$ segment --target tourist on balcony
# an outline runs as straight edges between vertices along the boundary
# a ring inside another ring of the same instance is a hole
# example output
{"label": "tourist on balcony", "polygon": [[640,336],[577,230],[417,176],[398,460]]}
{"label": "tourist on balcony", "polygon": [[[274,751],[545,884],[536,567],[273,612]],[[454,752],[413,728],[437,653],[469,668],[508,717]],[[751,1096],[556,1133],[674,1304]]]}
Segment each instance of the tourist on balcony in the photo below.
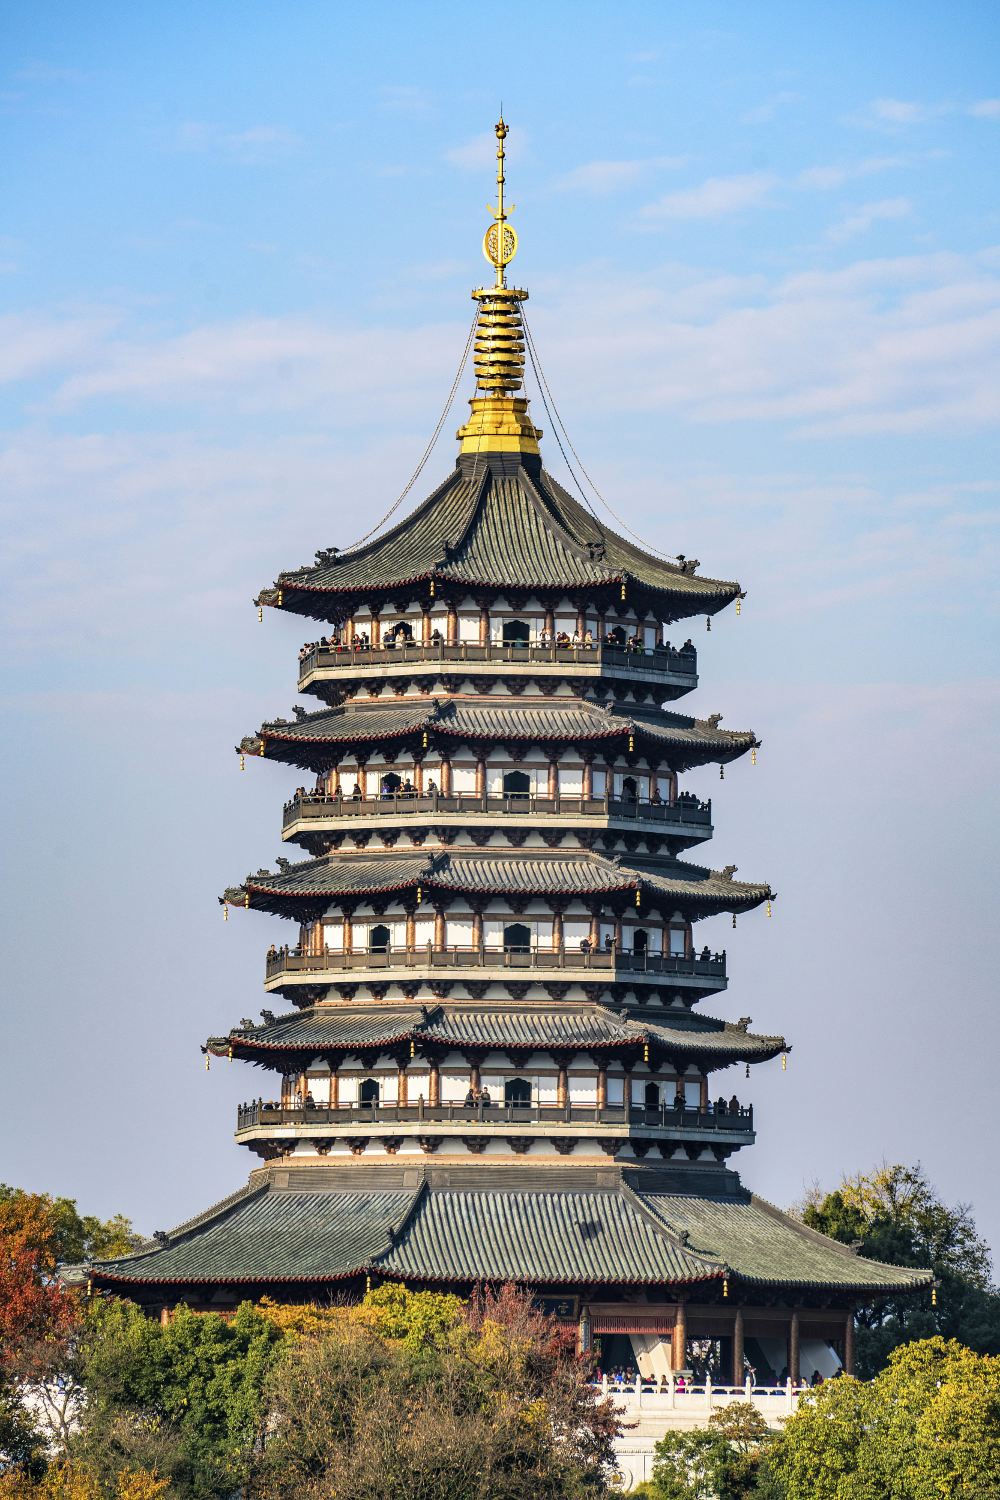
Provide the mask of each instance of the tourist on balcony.
{"label": "tourist on balcony", "polygon": [[399,789],[401,795],[411,796],[415,794],[415,789],[414,785],[408,776],[403,781]]}
{"label": "tourist on balcony", "polygon": [[585,937],[580,942],[580,952],[587,956],[592,950],[592,946],[589,938]]}
{"label": "tourist on balcony", "polygon": [[711,955],[708,945],[705,945],[699,956],[702,961],[707,961],[710,959]]}
{"label": "tourist on balcony", "polygon": [[269,962],[275,960],[277,957],[277,947],[272,943],[269,948],[267,954],[267,958]]}
{"label": "tourist on balcony", "polygon": [[428,795],[434,795],[438,793],[438,786],[435,779],[432,777],[428,779],[425,788],[425,793]]}
{"label": "tourist on balcony", "polygon": [[720,1115],[725,1115],[728,1111],[727,1103],[724,1097],[720,1097],[715,1104],[716,1113]]}
{"label": "tourist on balcony", "polygon": [[315,1109],[316,1105],[311,1090],[308,1090],[305,1096],[304,1105],[307,1110]]}
{"label": "tourist on balcony", "polygon": [[653,805],[661,805],[662,801],[662,797],[659,788],[658,784],[654,779],[650,800]]}
{"label": "tourist on balcony", "polygon": [[585,648],[589,649],[593,649],[594,645],[594,639],[592,630],[589,627],[584,634],[583,643]]}
{"label": "tourist on balcony", "polygon": [[571,643],[569,635],[564,631],[557,632],[556,641],[557,647],[569,647]]}
{"label": "tourist on balcony", "polygon": [[470,1085],[464,1101],[464,1107],[468,1109],[474,1108],[477,1102],[477,1097],[475,1089]]}
{"label": "tourist on balcony", "polygon": [[572,638],[572,646],[578,649],[581,644],[581,637],[578,629],[574,631]]}
{"label": "tourist on balcony", "polygon": [[359,783],[355,781],[352,788],[351,795],[351,800],[362,800],[363,795]]}
{"label": "tourist on balcony", "polygon": [[675,1390],[682,1393],[686,1390],[687,1384],[685,1377],[683,1373],[678,1373],[675,1380]]}
{"label": "tourist on balcony", "polygon": [[479,1097],[480,1104],[485,1108],[489,1108],[492,1103],[491,1095],[487,1086],[484,1086],[481,1091]]}
{"label": "tourist on balcony", "polygon": [[543,627],[538,637],[538,644],[542,647],[549,647],[552,643],[552,639],[551,634],[547,628]]}
{"label": "tourist on balcony", "polygon": [[674,1110],[680,1113],[684,1111],[686,1102],[684,1093],[682,1087],[678,1086],[674,1097],[673,1106]]}
{"label": "tourist on balcony", "polygon": [[733,1114],[738,1114],[741,1106],[737,1096],[734,1093],[729,1102],[729,1111]]}
{"label": "tourist on balcony", "polygon": [[613,952],[615,944],[613,936],[610,933],[605,935],[604,942],[604,948],[605,952],[609,953]]}
{"label": "tourist on balcony", "polygon": [[444,641],[444,638],[439,628],[435,627],[431,634],[430,640],[432,645],[437,646],[443,645]]}

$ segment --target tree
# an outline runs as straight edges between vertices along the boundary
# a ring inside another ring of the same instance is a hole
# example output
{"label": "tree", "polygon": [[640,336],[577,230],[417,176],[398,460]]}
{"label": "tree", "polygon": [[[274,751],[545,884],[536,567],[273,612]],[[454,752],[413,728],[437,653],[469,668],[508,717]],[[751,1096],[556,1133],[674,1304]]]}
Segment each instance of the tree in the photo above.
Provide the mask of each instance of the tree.
{"label": "tree", "polygon": [[658,1442],[654,1451],[653,1477],[648,1490],[655,1500],[739,1500],[755,1492],[766,1447],[775,1436],[764,1418],[750,1402],[736,1402],[712,1414],[707,1429],[668,1434]]}
{"label": "tree", "polygon": [[186,1500],[218,1500],[245,1485],[252,1457],[262,1435],[264,1383],[283,1336],[271,1320],[249,1304],[243,1304],[229,1321],[214,1314],[196,1314],[181,1306],[164,1327],[130,1304],[111,1301],[93,1308],[82,1344],[81,1377],[86,1396],[81,1432],[73,1448],[74,1455],[107,1485],[118,1471],[133,1467],[154,1471],[169,1478],[172,1493]]}
{"label": "tree", "polygon": [[370,1295],[356,1313],[284,1346],[268,1382],[267,1440],[254,1471],[255,1493],[267,1500],[324,1500],[331,1494],[348,1494],[359,1500],[503,1500],[571,1500],[602,1493],[613,1464],[612,1438],[618,1427],[609,1403],[599,1402],[587,1381],[588,1369],[576,1356],[573,1335],[533,1310],[529,1299],[510,1288],[464,1305],[454,1298],[384,1286]]}
{"label": "tree", "polygon": [[135,1233],[129,1219],[119,1214],[103,1221],[92,1215],[80,1216],[75,1200],[43,1194],[34,1194],[0,1183],[0,1213],[35,1212],[46,1220],[49,1243],[58,1264],[74,1264],[92,1259],[112,1258],[130,1253],[142,1243],[141,1237]]}
{"label": "tree", "polygon": [[955,1338],[982,1353],[1000,1353],[1000,1296],[993,1284],[989,1249],[977,1230],[969,1205],[948,1206],[940,1198],[920,1166],[883,1165],[872,1173],[845,1178],[837,1190],[824,1194],[817,1188],[809,1196],[801,1214],[805,1223],[845,1243],[858,1244],[863,1255],[886,1263],[931,1268],[939,1285],[935,1300],[929,1293],[895,1298],[859,1312],[856,1363],[859,1375],[871,1376],[884,1366],[892,1350],[909,1340],[937,1336]]}
{"label": "tree", "polygon": [[827,1382],[805,1398],[767,1454],[766,1468],[787,1500],[937,1500],[994,1500],[1000,1492],[1000,1357],[978,1355],[955,1342],[934,1338],[909,1344],[892,1352],[886,1369],[868,1384],[846,1377]]}

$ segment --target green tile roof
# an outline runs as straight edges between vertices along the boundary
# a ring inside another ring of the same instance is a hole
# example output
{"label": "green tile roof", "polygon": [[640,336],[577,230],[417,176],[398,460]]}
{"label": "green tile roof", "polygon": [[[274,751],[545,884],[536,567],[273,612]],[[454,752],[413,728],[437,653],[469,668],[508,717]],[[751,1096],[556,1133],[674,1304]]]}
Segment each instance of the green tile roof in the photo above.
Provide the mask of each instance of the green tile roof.
{"label": "green tile roof", "polygon": [[930,1285],[933,1273],[870,1262],[745,1192],[716,1197],[636,1191],[621,1176],[611,1186],[512,1187],[509,1172],[494,1185],[471,1187],[429,1186],[426,1181],[411,1189],[273,1187],[242,1193],[169,1234],[165,1243],[113,1261],[95,1263],[92,1276],[98,1285],[241,1284],[263,1291],[281,1283],[333,1281],[370,1272],[414,1280],[463,1283],[505,1279],[560,1286],[607,1283],[672,1285],[728,1278],[766,1287],[823,1288],[869,1295]]}
{"label": "green tile roof", "polygon": [[347,551],[317,554],[317,564],[280,573],[274,589],[262,590],[261,601],[273,604],[280,586],[285,608],[323,618],[336,601],[324,602],[324,596],[356,593],[434,578],[474,586],[556,588],[608,587],[631,581],[665,596],[665,609],[676,618],[695,613],[713,613],[740,595],[739,584],[700,577],[639,547],[603,525],[544,471],[534,474],[523,464],[506,473],[501,466],[460,463],[438,488],[403,521],[367,544]]}
{"label": "green tile roof", "polygon": [[290,913],[298,902],[382,894],[420,888],[426,897],[435,891],[476,894],[503,893],[530,896],[625,894],[641,889],[663,909],[671,905],[700,914],[752,909],[774,895],[766,884],[738,882],[729,875],[664,856],[656,860],[606,858],[590,852],[568,854],[523,848],[517,852],[492,854],[455,852],[429,856],[421,850],[406,854],[338,851],[331,855],[291,864],[278,875],[262,869],[219,898],[238,906],[248,901],[256,909]]}
{"label": "green tile roof", "polygon": [[729,1023],[696,1016],[654,1022],[623,1017],[599,1005],[525,1006],[501,1010],[495,1001],[490,1007],[439,1006],[432,1011],[397,1007],[320,1006],[286,1015],[259,1026],[234,1028],[227,1036],[211,1038],[206,1045],[215,1055],[227,1055],[231,1047],[235,1056],[262,1059],[274,1054],[277,1067],[286,1053],[344,1052],[359,1047],[388,1047],[413,1041],[497,1049],[534,1047],[585,1050],[592,1047],[639,1048],[649,1041],[673,1057],[721,1058],[727,1061],[764,1060],[786,1049],[784,1038],[755,1035]]}
{"label": "green tile roof", "polygon": [[584,700],[529,705],[522,702],[469,702],[452,699],[444,702],[424,701],[350,705],[306,714],[290,722],[280,719],[265,722],[255,734],[246,736],[236,748],[241,753],[268,757],[308,768],[328,763],[333,755],[323,753],[325,747],[376,744],[426,734],[435,745],[453,740],[540,743],[626,739],[630,734],[665,756],[674,769],[681,771],[713,761],[732,761],[760,743],[752,732],[723,731],[714,723],[663,710],[637,709],[621,711]]}
{"label": "green tile roof", "polygon": [[755,1195],[745,1201],[664,1194],[644,1194],[646,1202],[668,1228],[678,1233],[687,1231],[690,1245],[720,1256],[742,1279],[762,1284],[874,1288],[931,1285],[932,1272],[881,1264],[858,1256],[846,1246],[815,1231]]}

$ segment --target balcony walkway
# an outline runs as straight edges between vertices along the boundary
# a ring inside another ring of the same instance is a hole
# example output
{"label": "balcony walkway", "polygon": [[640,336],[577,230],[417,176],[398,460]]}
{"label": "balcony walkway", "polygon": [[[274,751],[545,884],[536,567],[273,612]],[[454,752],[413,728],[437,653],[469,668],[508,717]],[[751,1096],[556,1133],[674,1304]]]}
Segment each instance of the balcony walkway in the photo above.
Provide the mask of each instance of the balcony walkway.
{"label": "balcony walkway", "polygon": [[283,832],[300,823],[326,823],[342,819],[361,820],[403,817],[412,820],[420,815],[456,815],[472,819],[506,817],[532,820],[539,816],[564,819],[597,818],[634,827],[686,833],[699,840],[711,837],[712,801],[682,794],[674,804],[627,798],[586,798],[580,795],[561,794],[554,797],[532,794],[480,794],[473,792],[459,792],[447,795],[437,791],[429,793],[385,792],[368,798],[314,793],[298,794],[284,805]]}
{"label": "balcony walkway", "polygon": [[386,1126],[440,1124],[469,1128],[475,1126],[556,1127],[566,1125],[595,1126],[622,1130],[689,1131],[700,1133],[753,1133],[753,1105],[731,1110],[661,1107],[655,1108],[615,1105],[594,1106],[573,1104],[485,1105],[479,1103],[467,1107],[460,1103],[428,1104],[421,1100],[412,1104],[345,1104],[334,1107],[323,1105],[286,1105],[256,1101],[239,1106],[237,1127],[238,1131],[264,1126],[375,1125]]}
{"label": "balcony walkway", "polygon": [[640,976],[724,986],[726,978],[726,953],[683,955],[611,950],[585,952],[571,948],[525,950],[453,946],[436,948],[429,944],[405,948],[384,948],[352,950],[330,949],[314,955],[295,950],[277,950],[267,955],[265,983],[290,979],[305,980],[320,974],[355,973],[359,971],[477,971],[477,978],[492,972],[504,980],[516,973],[559,975],[568,979],[578,975],[580,983],[593,983],[596,977],[613,981]]}
{"label": "balcony walkway", "polygon": [[697,654],[694,647],[679,650],[671,647],[633,648],[603,644],[590,646],[565,646],[530,644],[464,643],[449,645],[442,642],[427,645],[407,644],[391,648],[314,645],[306,651],[299,663],[300,688],[311,680],[332,674],[364,672],[373,669],[408,667],[418,670],[429,665],[460,666],[475,671],[496,666],[541,668],[545,675],[557,675],[569,669],[574,671],[585,670],[593,676],[626,672],[652,678],[688,692],[697,683]]}

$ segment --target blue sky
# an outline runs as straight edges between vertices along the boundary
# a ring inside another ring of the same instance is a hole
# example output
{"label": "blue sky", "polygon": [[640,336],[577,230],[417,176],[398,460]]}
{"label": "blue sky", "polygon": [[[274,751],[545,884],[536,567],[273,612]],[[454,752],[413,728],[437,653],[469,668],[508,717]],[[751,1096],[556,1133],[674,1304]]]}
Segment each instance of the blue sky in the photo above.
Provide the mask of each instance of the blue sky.
{"label": "blue sky", "polygon": [[[507,173],[533,332],[572,438],[604,494],[650,542],[749,588],[744,614],[697,633],[702,679],[695,706],[763,736],[761,762],[712,783],[718,833],[710,857],[778,888],[775,916],[705,933],[731,951],[729,1012],[795,1041],[788,1070],[754,1074],[761,1139],[742,1165],[748,1182],[778,1203],[880,1159],[921,1159],[947,1197],[972,1199],[984,1231],[1000,1243],[1000,1215],[987,1166],[996,1084],[996,546],[1000,338],[1000,12],[990,4],[511,4],[489,13],[458,6],[9,4],[0,63],[0,500],[4,508],[4,781],[8,794],[5,1093],[18,1110],[0,1157],[0,1177],[77,1196],[89,1210],[130,1212],[147,1230],[179,1220],[238,1185],[250,1164],[230,1141],[235,1100],[259,1092],[260,1076],[235,1066],[204,1076],[199,1042],[260,1007],[263,953],[274,927],[259,916],[222,925],[216,893],[277,854],[280,805],[297,774],[266,765],[239,776],[231,746],[264,718],[290,709],[301,627],[251,610],[255,590],[323,545],[346,545],[396,498],[439,415],[471,320],[499,100],[512,126]],[[420,483],[428,491],[453,461],[457,407]]]}

